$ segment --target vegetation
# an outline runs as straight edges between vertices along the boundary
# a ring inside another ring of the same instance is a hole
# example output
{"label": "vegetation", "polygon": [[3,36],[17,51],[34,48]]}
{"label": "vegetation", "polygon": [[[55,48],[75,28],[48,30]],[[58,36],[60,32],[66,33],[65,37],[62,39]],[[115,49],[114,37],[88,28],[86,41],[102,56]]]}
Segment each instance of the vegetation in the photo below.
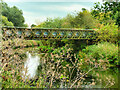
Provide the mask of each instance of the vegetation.
{"label": "vegetation", "polygon": [[[2,52],[4,56],[3,59],[4,59],[8,56],[13,58],[7,58],[6,61],[12,61],[7,63],[4,61],[2,62],[3,66],[2,71],[3,84],[2,85],[3,88],[68,88],[75,88],[76,86],[80,88],[84,84],[94,86],[97,81],[95,81],[96,76],[92,77],[92,80],[87,80],[91,75],[90,72],[92,73],[93,71],[97,69],[98,70],[100,69],[105,70],[107,69],[106,60],[101,62],[94,61],[94,63],[92,63],[93,59],[87,57],[83,58],[78,56],[77,54],[73,53],[73,49],[69,48],[69,45],[65,45],[65,46],[58,48],[57,49],[51,48],[53,50],[40,55],[40,64],[38,68],[37,75],[35,78],[29,80],[29,78],[26,78],[27,76],[23,74],[21,70],[27,70],[22,66],[24,65],[24,61],[21,60],[24,60],[26,58],[26,54],[23,51],[15,49],[16,50],[11,49],[10,47],[6,50],[3,51],[5,52]],[[10,42],[8,43],[11,45],[14,43]],[[113,82],[115,81],[111,81],[112,79],[111,77],[110,80],[107,80]],[[39,51],[41,47],[38,47],[38,51]],[[9,49],[12,52],[8,52]],[[107,85],[111,85],[113,84],[109,84]],[[94,75],[98,76],[95,74],[94,74]],[[13,81],[12,82],[12,83],[9,82]],[[107,83],[108,82],[104,83],[107,84]],[[46,49],[48,48],[47,46]],[[15,68],[16,66],[16,70]],[[89,81],[89,83],[87,82]],[[97,65],[99,66],[96,66]],[[27,74],[27,71],[26,72]],[[23,76],[25,77],[22,77]]]}
{"label": "vegetation", "polygon": [[[9,88],[85,88],[89,86],[90,88],[97,87],[97,85],[101,85],[100,89],[101,88],[118,88],[118,80],[117,76],[118,72],[117,66],[118,67],[120,63],[118,60],[118,42],[119,44],[118,37],[118,28],[120,25],[119,20],[120,22],[119,12],[120,2],[104,2],[101,6],[100,3],[96,3],[91,12],[82,7],[82,11],[78,12],[74,15],[70,14],[63,18],[55,18],[53,19],[49,18],[45,21],[41,23],[37,26],[32,23],[31,28],[39,27],[44,28],[79,28],[89,29],[94,28],[97,34],[97,38],[93,44],[93,40],[69,40],[65,39],[59,40],[26,40],[22,38],[11,39],[9,38],[6,40],[2,40],[2,47],[0,50],[2,54],[1,65],[2,67],[0,72],[2,79],[2,89]],[[22,15],[22,10],[20,10],[15,6],[10,8],[6,3],[2,3],[4,8],[2,12],[2,26],[25,26],[24,22],[24,18]],[[26,54],[28,50],[34,57],[36,53],[39,58],[39,65],[35,77],[31,78],[27,76],[28,68],[29,67],[25,68],[25,61],[29,58]],[[25,71],[25,73],[22,72]]]}
{"label": "vegetation", "polygon": [[79,28],[83,28],[88,29],[95,28],[95,25],[98,23],[97,20],[94,19],[89,11],[85,10],[83,12],[79,12],[75,18],[75,27]]}
{"label": "vegetation", "polygon": [[[10,7],[6,4],[8,3],[2,2],[2,15],[8,18],[8,21],[13,23],[14,26],[25,27],[26,27],[26,24],[24,24],[25,20],[24,19],[22,10],[19,10],[16,6]],[[11,27],[11,24],[10,25]]]}
{"label": "vegetation", "polygon": [[117,45],[118,41],[118,26],[113,23],[114,24],[109,24],[105,25],[103,24],[99,25],[99,28],[95,31],[99,34],[97,36],[97,41],[101,42],[106,41],[104,42],[108,41],[106,42],[116,43]]}
{"label": "vegetation", "polygon": [[3,16],[2,17],[2,21],[1,19],[2,23],[2,26],[14,26],[13,23],[8,21],[7,17]]}
{"label": "vegetation", "polygon": [[66,17],[62,18],[55,18],[53,19],[49,18],[44,22],[37,26],[35,27],[49,28],[83,28],[88,29],[95,28],[95,25],[98,23],[97,20],[95,20],[92,16],[89,11],[85,10],[81,12],[76,13],[78,14],[76,15],[68,14]]}
{"label": "vegetation", "polygon": [[98,45],[93,45],[86,47],[86,49],[81,50],[88,55],[87,56],[95,58],[97,60],[102,60],[100,59],[106,60],[106,58],[109,62],[110,63],[114,65],[118,65],[118,46],[114,44],[106,42],[102,42],[104,43],[98,43]]}
{"label": "vegetation", "polygon": [[119,18],[120,18],[119,14],[120,10],[120,4],[119,0],[118,1],[114,0],[112,2],[108,2],[108,1],[103,3],[102,5],[98,2],[99,3],[95,3],[95,5],[93,9],[92,14],[95,18],[99,19],[101,23],[105,22],[107,23],[105,24],[110,23],[115,21],[117,25],[119,25],[120,26]]}

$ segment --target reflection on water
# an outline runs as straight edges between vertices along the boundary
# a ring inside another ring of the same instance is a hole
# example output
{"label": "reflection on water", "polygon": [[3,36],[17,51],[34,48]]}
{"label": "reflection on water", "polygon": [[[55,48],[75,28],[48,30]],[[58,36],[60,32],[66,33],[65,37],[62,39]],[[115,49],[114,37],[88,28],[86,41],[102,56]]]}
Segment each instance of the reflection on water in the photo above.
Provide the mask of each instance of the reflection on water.
{"label": "reflection on water", "polygon": [[[39,64],[40,58],[39,57],[35,55],[36,56],[32,56],[29,52],[25,53],[27,54],[27,59],[25,63],[24,68],[27,68],[27,71],[26,76],[29,76],[29,78],[33,78],[36,74],[36,71]],[[25,71],[22,72],[25,74]]]}

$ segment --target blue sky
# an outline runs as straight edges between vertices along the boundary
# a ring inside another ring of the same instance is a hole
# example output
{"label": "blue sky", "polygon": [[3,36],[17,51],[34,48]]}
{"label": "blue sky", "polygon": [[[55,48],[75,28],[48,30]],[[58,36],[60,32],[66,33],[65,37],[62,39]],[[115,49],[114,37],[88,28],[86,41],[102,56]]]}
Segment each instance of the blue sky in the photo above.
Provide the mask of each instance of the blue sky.
{"label": "blue sky", "polygon": [[74,13],[79,11],[83,8],[85,8],[89,10],[91,10],[91,9],[93,6],[95,2],[102,2],[102,0],[68,0],[70,1],[66,0],[4,0],[10,7],[15,6],[16,6],[23,11],[23,15],[25,19],[25,24],[26,22],[29,26],[34,23],[34,24],[38,24],[46,20],[47,18],[48,17],[53,18],[57,17],[61,17],[61,18],[66,16],[69,13],[73,14]]}

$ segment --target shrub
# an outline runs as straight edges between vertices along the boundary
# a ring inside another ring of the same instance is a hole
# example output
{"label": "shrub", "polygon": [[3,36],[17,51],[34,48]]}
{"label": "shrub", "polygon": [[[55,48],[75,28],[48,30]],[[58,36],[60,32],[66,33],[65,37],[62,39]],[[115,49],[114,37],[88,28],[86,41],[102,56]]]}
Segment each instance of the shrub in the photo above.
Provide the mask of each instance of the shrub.
{"label": "shrub", "polygon": [[37,48],[41,51],[40,52],[44,53],[48,52],[52,52],[53,50],[53,48],[48,46],[40,45],[42,46],[40,46]]}
{"label": "shrub", "polygon": [[101,42],[103,43],[98,43],[98,45],[93,45],[86,47],[86,49],[81,50],[89,55],[87,56],[91,56],[97,60],[102,59],[109,59],[107,60],[111,63],[117,64],[118,62],[118,46],[117,46],[114,44],[106,42]]}
{"label": "shrub", "polygon": [[[64,46],[62,47],[58,47],[60,48],[56,49],[50,53],[41,53],[40,61],[40,65],[42,65],[38,67],[38,77],[33,78],[32,80],[27,78],[28,79],[24,79],[26,78],[27,68],[25,69],[24,66],[24,62],[22,62],[26,60],[25,52],[27,51],[16,50],[12,50],[12,49],[10,46],[9,49],[3,50],[5,51],[1,50],[3,55],[2,56],[2,67],[3,65],[1,72],[2,82],[2,89],[7,88],[77,88],[75,87],[81,88],[82,85],[86,84],[90,85],[89,84],[95,83],[95,81],[93,81],[89,83],[85,82],[87,76],[90,72],[96,68],[97,67],[93,67],[92,66],[96,66],[92,63],[90,61],[90,59],[83,60],[84,63],[82,63],[82,60],[79,60],[76,54],[74,54],[72,49],[68,46]],[[85,69],[83,66],[87,67],[85,68],[91,67],[91,68],[93,68],[86,71],[82,70]],[[22,71],[20,71],[26,69],[24,76],[22,75]],[[30,50],[33,53],[37,53],[35,52],[37,51],[33,52],[34,49]],[[10,41],[10,45],[14,45],[11,43]],[[44,47],[45,49],[49,47]],[[90,66],[90,64],[92,64],[92,65]],[[98,66],[98,63],[97,64]],[[108,82],[107,83],[108,85]]]}
{"label": "shrub", "polygon": [[[76,87],[81,87],[81,84],[83,84],[85,80],[85,75],[87,75],[90,71],[94,69],[95,67],[92,67],[90,68],[94,68],[88,71],[84,71],[84,73],[82,69],[83,66],[77,55],[73,53],[73,49],[70,48],[69,45],[65,45],[65,46],[57,48],[58,49],[53,49],[55,50],[51,53],[42,54],[41,58],[40,56],[41,63],[38,68],[37,75],[42,77],[46,75],[47,77],[46,76],[46,81],[44,81],[49,83],[48,87],[52,87],[54,86],[60,88],[67,87],[71,88],[72,87],[78,86]],[[85,64],[83,65],[87,66],[91,67],[90,66],[88,65],[89,63],[88,59],[87,61],[83,63]],[[61,84],[62,82],[63,86],[61,87],[60,83]]]}
{"label": "shrub", "polygon": [[98,35],[97,40],[100,41],[98,40],[103,41],[105,41],[115,43],[119,42],[118,41],[118,26],[114,24],[106,24],[108,25],[101,24],[98,30],[97,29]]}

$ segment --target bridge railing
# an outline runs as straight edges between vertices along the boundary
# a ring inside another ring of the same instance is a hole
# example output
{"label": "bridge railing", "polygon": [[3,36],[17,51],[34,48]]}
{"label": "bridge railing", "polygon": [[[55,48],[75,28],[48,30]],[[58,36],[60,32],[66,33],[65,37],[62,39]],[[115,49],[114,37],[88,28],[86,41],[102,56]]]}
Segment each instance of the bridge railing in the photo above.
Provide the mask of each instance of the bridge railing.
{"label": "bridge railing", "polygon": [[95,30],[91,29],[79,29],[81,30],[77,29],[72,29],[56,28],[28,28],[12,27],[2,27],[2,31],[3,37],[8,38],[17,38],[32,39],[63,39],[61,38],[70,39],[94,39],[96,38],[96,34]]}

